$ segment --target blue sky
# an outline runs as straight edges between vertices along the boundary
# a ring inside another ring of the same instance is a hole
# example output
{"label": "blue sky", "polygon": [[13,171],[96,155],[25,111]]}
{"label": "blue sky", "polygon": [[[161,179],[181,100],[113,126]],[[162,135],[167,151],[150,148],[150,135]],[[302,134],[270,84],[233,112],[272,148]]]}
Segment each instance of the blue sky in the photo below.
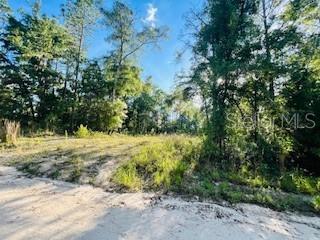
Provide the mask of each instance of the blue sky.
{"label": "blue sky", "polygon": [[[125,0],[141,20],[148,19],[150,24],[154,24],[157,26],[165,26],[169,27],[169,39],[161,41],[160,49],[146,49],[140,57],[140,65],[143,69],[142,77],[152,76],[154,83],[169,93],[173,88],[175,83],[175,75],[182,69],[187,69],[189,66],[189,62],[190,54],[185,54],[182,60],[178,64],[175,60],[176,53],[183,48],[183,44],[181,40],[182,31],[185,25],[185,19],[184,17],[190,8],[199,5],[203,0]],[[108,53],[108,46],[105,41],[106,33],[104,29],[101,28],[96,30],[94,34],[90,38],[88,42],[88,56],[91,58],[100,57]],[[42,0],[42,13],[49,15],[60,16],[60,6],[66,1],[62,0]],[[30,0],[9,0],[10,6],[15,10],[22,8],[27,10],[30,9]],[[111,5],[112,1],[110,0],[105,0],[105,4],[107,7]]]}

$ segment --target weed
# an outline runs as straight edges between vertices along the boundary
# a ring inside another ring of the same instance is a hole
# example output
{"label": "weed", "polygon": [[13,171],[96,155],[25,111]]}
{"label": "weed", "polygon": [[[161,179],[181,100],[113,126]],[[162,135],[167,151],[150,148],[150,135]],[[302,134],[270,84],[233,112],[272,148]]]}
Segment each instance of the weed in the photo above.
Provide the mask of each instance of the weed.
{"label": "weed", "polygon": [[132,157],[131,161],[125,164],[118,169],[114,177],[114,182],[130,190],[136,190],[137,186],[145,188],[161,189],[166,190],[173,188],[179,188],[182,184],[185,173],[195,165],[192,164],[196,153],[195,149],[198,143],[181,139],[173,139],[173,140],[146,146],[141,149],[137,154]]}
{"label": "weed", "polygon": [[77,138],[86,138],[90,136],[90,130],[86,127],[88,126],[84,126],[81,124],[76,132],[74,133]]}
{"label": "weed", "polygon": [[136,169],[136,165],[134,164],[127,164],[117,169],[116,173],[114,175],[112,180],[117,184],[122,186],[132,191],[137,191],[141,189],[142,185],[142,181],[138,175]]}
{"label": "weed", "polygon": [[70,160],[70,164],[72,169],[70,176],[70,181],[73,182],[77,182],[80,178],[84,169],[84,160],[81,158],[79,157],[75,157]]}

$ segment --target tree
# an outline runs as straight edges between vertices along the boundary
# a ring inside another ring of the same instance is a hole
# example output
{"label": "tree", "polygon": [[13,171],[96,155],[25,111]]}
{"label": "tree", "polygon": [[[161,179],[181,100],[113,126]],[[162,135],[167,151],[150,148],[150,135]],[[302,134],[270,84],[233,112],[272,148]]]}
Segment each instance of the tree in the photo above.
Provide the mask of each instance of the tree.
{"label": "tree", "polygon": [[164,92],[153,85],[149,78],[148,81],[144,84],[142,92],[138,96],[133,99],[133,101],[129,101],[128,106],[128,117],[126,121],[126,127],[128,131],[134,134],[159,133],[168,131],[166,126],[167,120],[169,113],[168,105],[167,101],[168,97]]}
{"label": "tree", "polygon": [[[81,65],[84,59],[83,55],[87,38],[92,32],[95,26],[100,15],[99,7],[100,1],[92,0],[68,0],[65,6],[63,6],[62,10],[65,20],[65,24],[69,31],[75,38],[75,45],[73,46],[74,52],[70,52],[71,59],[74,63],[73,85],[74,99],[73,98],[74,103],[72,107],[71,120],[71,128],[74,128],[74,123],[75,105],[78,99],[78,92],[81,69]],[[70,70],[70,64],[67,69]]]}
{"label": "tree", "polygon": [[160,40],[166,36],[166,30],[154,27],[145,26],[142,31],[138,31],[135,29],[136,25],[136,20],[135,20],[133,11],[125,4],[123,2],[116,0],[113,5],[112,10],[103,10],[104,17],[106,26],[110,29],[111,33],[107,39],[111,42],[114,48],[111,54],[109,64],[111,63],[114,70],[112,93],[112,99],[114,100],[118,98],[117,91],[117,85],[120,84],[121,80],[122,71],[126,69],[126,65],[130,65],[130,61],[134,55],[145,47],[149,45],[156,45]]}
{"label": "tree", "polygon": [[120,68],[115,64],[115,60],[112,56],[107,59],[105,63],[104,76],[106,82],[109,90],[109,95],[111,98],[111,100],[114,100],[114,94],[120,99],[125,100],[131,97],[138,96],[142,89],[142,81],[140,75],[141,69],[140,69],[129,62],[122,63]]}
{"label": "tree", "polygon": [[299,1],[295,0],[289,3],[286,7],[282,17],[284,24],[289,27],[294,28],[298,36],[297,43],[288,60],[288,79],[283,88],[282,93],[286,99],[286,107],[290,112],[299,116],[299,127],[292,130],[292,134],[295,140],[294,152],[291,156],[295,164],[312,171],[320,168],[320,156],[319,152],[320,146],[319,132],[320,100],[319,96],[320,90],[319,82],[320,80],[320,49],[319,51],[320,44],[319,39],[320,33],[319,29],[320,23],[320,2],[309,0],[303,0]]}
{"label": "tree", "polygon": [[14,90],[15,98],[19,103],[21,109],[17,110],[22,116],[30,116],[34,122],[40,122],[44,128],[48,123],[49,114],[55,111],[56,91],[61,78],[60,74],[57,70],[53,68],[54,63],[62,59],[65,55],[70,44],[72,44],[72,38],[66,30],[66,29],[58,25],[56,21],[45,16],[40,17],[36,10],[32,15],[25,14],[21,20],[18,20],[13,17],[9,17],[9,22],[4,34],[5,42],[4,46],[11,55],[7,60],[7,68],[5,86]]}
{"label": "tree", "polygon": [[199,134],[203,126],[204,118],[203,114],[201,113],[200,108],[195,105],[195,100],[192,98],[187,98],[183,90],[184,89],[176,88],[174,92],[170,97],[170,105],[172,106],[173,120],[173,124],[174,132],[182,133],[195,134],[193,135]]}
{"label": "tree", "polygon": [[246,71],[252,58],[252,36],[255,31],[253,21],[253,16],[256,12],[257,7],[254,1],[227,1],[211,0],[207,2],[202,14],[195,14],[196,20],[200,22],[200,30],[196,35],[196,42],[193,48],[196,62],[197,61],[194,73],[193,83],[197,85],[201,96],[208,97],[208,104],[210,104],[210,109],[211,113],[209,117],[208,138],[209,144],[218,146],[219,154],[222,155],[226,153],[226,134],[227,114],[230,104],[234,103],[235,90],[237,89],[237,81]]}

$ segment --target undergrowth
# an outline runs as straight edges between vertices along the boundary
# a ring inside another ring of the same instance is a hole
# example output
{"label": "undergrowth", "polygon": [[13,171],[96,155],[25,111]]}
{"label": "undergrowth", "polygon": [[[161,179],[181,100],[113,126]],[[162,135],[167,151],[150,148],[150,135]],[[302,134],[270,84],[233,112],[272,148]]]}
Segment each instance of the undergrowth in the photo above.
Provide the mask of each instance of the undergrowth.
{"label": "undergrowth", "polygon": [[198,158],[200,141],[196,140],[187,140],[177,137],[171,140],[143,147],[130,161],[118,168],[113,177],[114,182],[124,188],[131,191],[145,189],[167,190],[179,187],[182,183],[186,173],[192,171]]}
{"label": "undergrowth", "polygon": [[183,140],[183,138],[178,138],[153,145],[148,145],[143,148],[127,162],[118,168],[113,176],[113,182],[123,189],[129,191],[152,190],[165,192],[169,190],[180,194],[184,194],[217,200],[225,200],[231,203],[253,203],[279,210],[320,211],[320,196],[312,197],[320,192],[320,180],[316,178],[308,176],[304,176],[301,172],[295,171],[277,175],[271,175],[263,171],[253,171],[249,166],[244,164],[236,170],[222,170],[211,165],[202,164],[198,163],[201,156],[201,142],[198,140]]}

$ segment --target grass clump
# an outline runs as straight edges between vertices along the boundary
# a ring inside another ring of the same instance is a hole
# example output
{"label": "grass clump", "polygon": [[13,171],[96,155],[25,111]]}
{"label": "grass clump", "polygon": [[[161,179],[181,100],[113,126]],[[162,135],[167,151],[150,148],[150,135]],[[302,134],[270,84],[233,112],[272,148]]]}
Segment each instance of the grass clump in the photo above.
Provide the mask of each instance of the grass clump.
{"label": "grass clump", "polygon": [[192,169],[196,158],[199,153],[199,141],[185,140],[178,138],[179,139],[168,140],[164,142],[146,146],[141,149],[129,162],[119,167],[113,177],[113,181],[120,186],[132,191],[143,188],[145,189],[164,190],[179,188],[187,171]]}
{"label": "grass clump", "polygon": [[16,145],[20,130],[20,123],[12,121],[6,120],[0,120],[0,140],[3,144],[4,143],[11,145]]}
{"label": "grass clump", "polygon": [[142,185],[142,181],[138,174],[137,173],[136,165],[132,163],[124,165],[117,170],[113,178],[113,181],[119,184],[127,189],[134,191],[137,191],[141,189]]}
{"label": "grass clump", "polygon": [[84,160],[82,158],[78,157],[75,157],[70,160],[70,164],[72,169],[70,176],[70,180],[71,182],[75,182],[79,181],[80,177],[81,177],[82,173],[84,170]]}
{"label": "grass clump", "polygon": [[241,203],[251,203],[271,208],[272,209],[282,211],[288,210],[295,211],[310,212],[315,210],[315,203],[313,207],[311,201],[300,196],[299,195],[286,193],[267,188],[254,188],[242,185],[237,185],[224,181],[219,183],[215,183],[207,179],[203,180],[196,183],[190,183],[185,185],[182,189],[184,194],[192,196],[196,195],[202,199],[209,199],[219,201],[224,200],[232,204]]}
{"label": "grass clump", "polygon": [[91,134],[90,130],[87,128],[88,127],[81,124],[76,132],[74,133],[77,138],[86,138],[90,136]]}

